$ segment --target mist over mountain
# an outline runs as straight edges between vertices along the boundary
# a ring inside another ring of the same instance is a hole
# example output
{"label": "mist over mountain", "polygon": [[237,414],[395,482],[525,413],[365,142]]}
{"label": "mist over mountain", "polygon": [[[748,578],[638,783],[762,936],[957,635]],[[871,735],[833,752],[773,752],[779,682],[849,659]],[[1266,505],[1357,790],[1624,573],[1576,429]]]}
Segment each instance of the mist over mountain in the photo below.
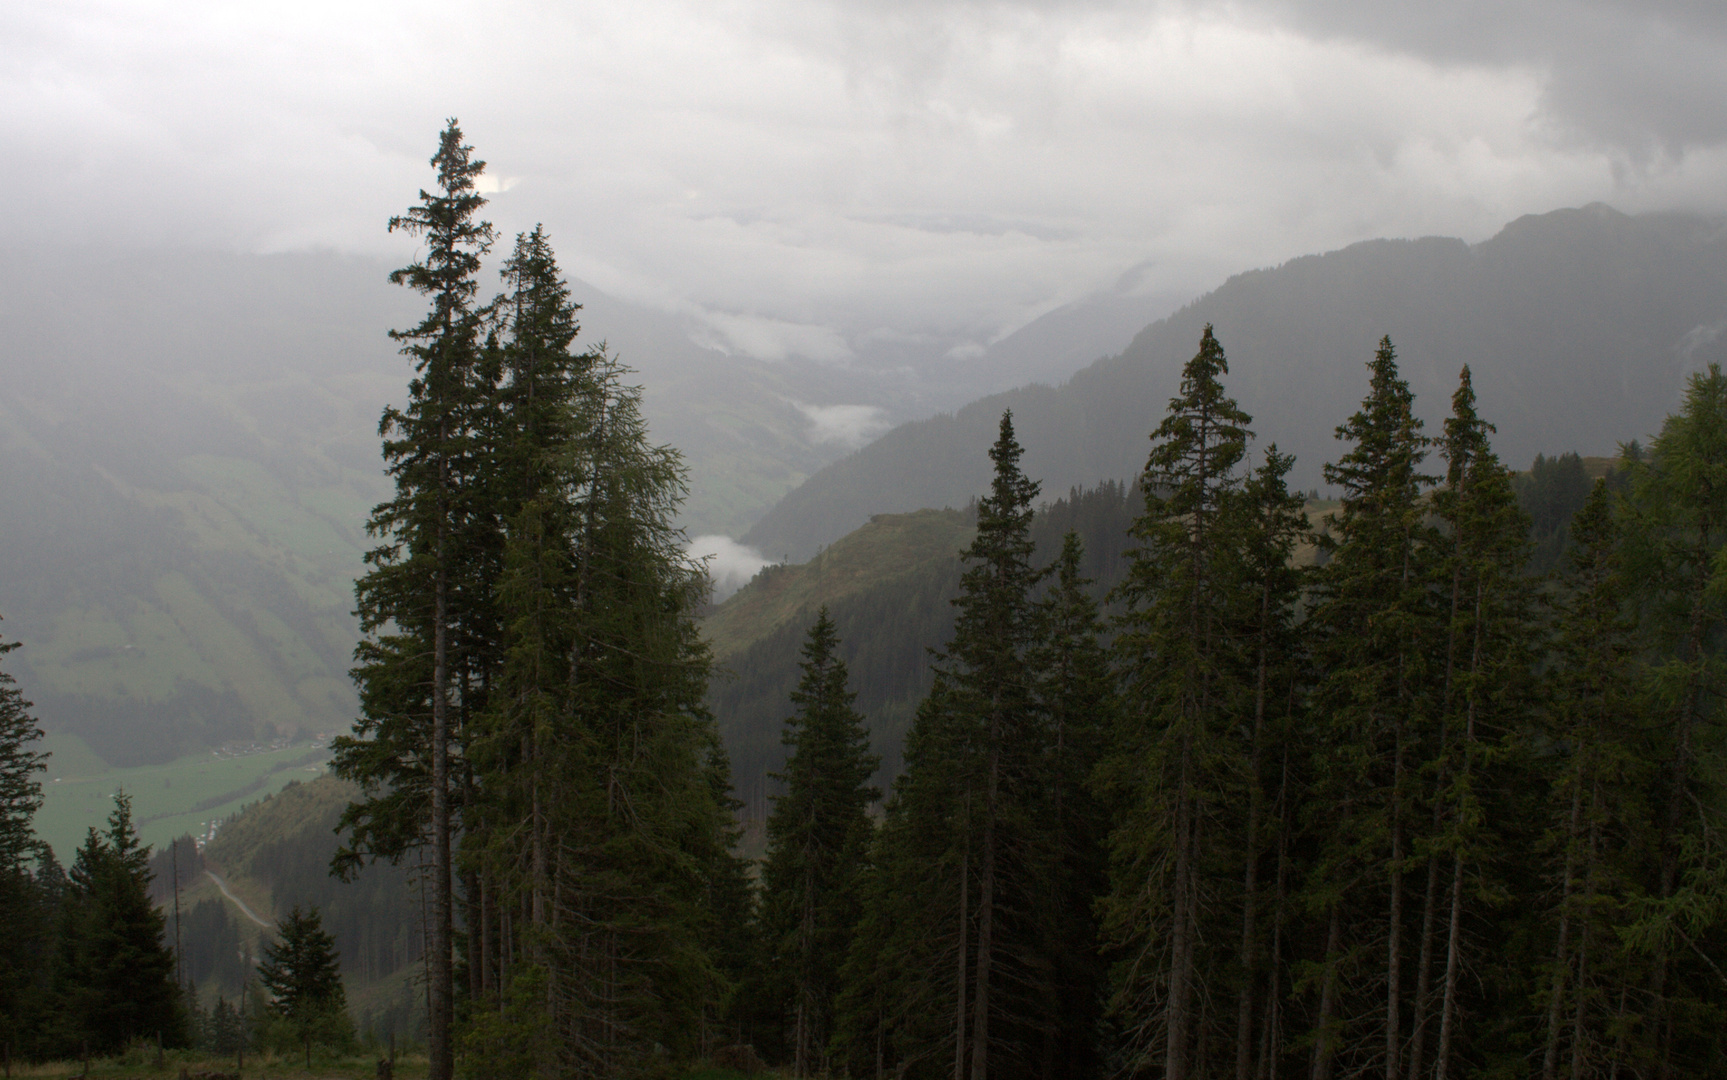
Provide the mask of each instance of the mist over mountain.
{"label": "mist over mountain", "polygon": [[[418,321],[420,298],[387,282],[388,262],[326,253],[259,256],[179,250],[107,251],[0,252],[0,603],[0,636],[26,644],[10,661],[50,730],[82,736],[114,765],[161,761],[201,746],[273,732],[342,730],[356,713],[347,670],[358,631],[351,612],[369,510],[388,494],[376,425],[384,404],[403,399],[411,369],[385,331]],[[994,375],[994,350],[954,364],[925,356],[927,377],[894,368],[902,356],[844,365],[731,357],[695,342],[688,319],[618,300],[575,281],[587,342],[604,341],[640,374],[653,436],[684,451],[692,483],[682,520],[691,533],[738,533],[808,475],[892,425],[1018,381],[1023,372],[1066,372],[1130,339],[1129,313],[1155,301],[1126,295],[1102,298],[1114,315],[1048,354],[1026,344],[1073,313],[1055,312],[999,344],[1004,368]]]}
{"label": "mist over mountain", "polygon": [[831,464],[788,495],[742,538],[770,557],[800,561],[876,514],[964,504],[988,483],[987,448],[1002,410],[1013,408],[1027,473],[1052,491],[1134,476],[1143,465],[1150,435],[1205,324],[1211,322],[1230,359],[1228,389],[1254,417],[1257,437],[1298,455],[1293,484],[1321,487],[1321,466],[1338,452],[1331,432],[1352,412],[1366,388],[1366,366],[1381,335],[1390,334],[1431,434],[1447,408],[1462,365],[1471,366],[1482,414],[1497,425],[1496,446],[1505,461],[1523,466],[1539,452],[1611,453],[1619,442],[1647,436],[1677,404],[1684,375],[1727,356],[1727,230],[1715,219],[1677,214],[1630,216],[1596,205],[1517,219],[1482,244],[1443,238],[1372,241],[1242,274],[1142,331],[1122,354],[1093,364],[1059,387],[1032,386],[990,396],[949,414],[900,426],[858,452]]}

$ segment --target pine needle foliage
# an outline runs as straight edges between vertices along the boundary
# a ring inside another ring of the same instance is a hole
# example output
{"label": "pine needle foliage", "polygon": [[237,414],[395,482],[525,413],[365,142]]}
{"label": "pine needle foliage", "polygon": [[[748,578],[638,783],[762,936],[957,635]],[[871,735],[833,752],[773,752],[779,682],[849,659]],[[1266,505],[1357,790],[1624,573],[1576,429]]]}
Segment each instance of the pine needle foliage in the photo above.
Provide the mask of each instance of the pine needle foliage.
{"label": "pine needle foliage", "polygon": [[874,832],[867,810],[881,795],[869,782],[880,760],[869,752],[869,736],[862,716],[855,711],[845,665],[837,656],[838,634],[825,606],[819,610],[802,652],[802,678],[790,698],[797,711],[786,721],[783,738],[790,751],[783,772],[773,776],[785,786],[767,821],[768,850],[762,868],[762,929],[770,970],[778,973],[776,991],[795,1077],[828,1072],[828,1052],[839,970],[848,950],[861,905],[860,880]]}
{"label": "pine needle foliage", "polygon": [[1234,541],[1229,532],[1232,502],[1239,495],[1251,420],[1222,389],[1229,365],[1209,324],[1163,420],[1151,435],[1153,445],[1143,477],[1144,509],[1129,533],[1138,543],[1116,596],[1128,609],[1118,621],[1115,650],[1124,700],[1123,723],[1104,777],[1121,815],[1111,840],[1112,887],[1105,904],[1104,939],[1124,956],[1117,964],[1112,1011],[1127,1025],[1124,1067],[1145,1068],[1157,1057],[1170,1080],[1185,1080],[1194,1070],[1194,1050],[1205,1041],[1198,1031],[1202,860],[1210,844],[1208,823],[1227,798],[1230,749],[1226,745],[1234,646],[1229,630],[1233,594],[1224,577]]}

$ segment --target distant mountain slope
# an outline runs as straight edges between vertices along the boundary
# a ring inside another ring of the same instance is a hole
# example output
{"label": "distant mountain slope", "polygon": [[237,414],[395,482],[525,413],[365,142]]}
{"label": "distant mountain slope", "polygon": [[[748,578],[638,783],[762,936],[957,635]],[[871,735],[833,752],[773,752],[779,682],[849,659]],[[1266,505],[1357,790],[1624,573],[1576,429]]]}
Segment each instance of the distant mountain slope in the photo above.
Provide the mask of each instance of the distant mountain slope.
{"label": "distant mountain slope", "polygon": [[[376,427],[383,405],[403,397],[412,371],[385,331],[413,324],[423,307],[413,293],[388,285],[382,261],[325,254],[255,256],[179,251],[69,253],[0,252],[0,617],[0,637],[25,643],[8,661],[48,730],[79,736],[113,766],[165,762],[199,748],[271,731],[337,731],[352,722],[356,703],[347,675],[357,631],[351,612],[369,510],[389,492]],[[806,407],[852,392],[844,374],[728,358],[691,342],[675,320],[577,287],[591,340],[604,337],[639,370],[654,437],[681,443],[692,469],[693,490],[684,521],[695,531],[736,531],[848,445],[814,438]]]}
{"label": "distant mountain slope", "polygon": [[1391,335],[1431,432],[1447,408],[1461,366],[1471,365],[1483,415],[1498,425],[1497,446],[1506,462],[1525,467],[1537,452],[1569,450],[1610,454],[1618,442],[1645,436],[1676,404],[1685,373],[1727,358],[1727,230],[1720,222],[1677,214],[1630,217],[1600,205],[1521,218],[1479,245],[1443,238],[1374,241],[1241,275],[1141,332],[1123,354],[1092,364],[1059,388],[1035,386],[990,396],[950,414],[902,425],[856,453],[829,465],[785,497],[743,537],[769,557],[800,560],[875,514],[963,504],[988,480],[985,452],[1002,409],[1013,408],[1027,472],[1056,489],[1134,475],[1144,465],[1148,434],[1162,414],[1205,323],[1212,323],[1231,361],[1227,387],[1251,414],[1260,442],[1273,441],[1299,457],[1292,481],[1302,487],[1319,486],[1321,465],[1338,454],[1332,430],[1348,416],[1367,388],[1365,365],[1381,335]]}
{"label": "distant mountain slope", "polygon": [[[754,817],[765,813],[770,774],[783,765],[782,724],[790,709],[788,695],[798,682],[800,649],[818,608],[825,603],[835,621],[858,707],[869,723],[874,751],[881,755],[883,780],[899,774],[904,736],[930,681],[928,649],[945,645],[951,634],[963,549],[974,531],[965,510],[924,511],[901,515],[881,515],[830,546],[806,564],[770,567],[703,621],[703,633],[726,672],[711,683],[709,700],[731,759],[735,786]],[[1139,499],[1117,484],[1081,493],[1069,493],[1041,508],[1032,527],[1041,562],[1052,560],[1069,528],[1086,540],[1086,571],[1099,597],[1120,578],[1128,525]]]}

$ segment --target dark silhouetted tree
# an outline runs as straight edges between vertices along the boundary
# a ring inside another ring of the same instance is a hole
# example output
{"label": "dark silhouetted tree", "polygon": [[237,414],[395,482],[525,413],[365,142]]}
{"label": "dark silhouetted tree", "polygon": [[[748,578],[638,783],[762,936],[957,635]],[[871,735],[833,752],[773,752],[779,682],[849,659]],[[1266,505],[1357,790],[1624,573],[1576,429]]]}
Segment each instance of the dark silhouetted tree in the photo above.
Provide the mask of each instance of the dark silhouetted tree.
{"label": "dark silhouetted tree", "polygon": [[868,783],[880,760],[869,752],[869,737],[848,685],[845,664],[837,656],[838,637],[824,606],[810,629],[803,651],[802,678],[790,698],[797,711],[785,724],[784,741],[790,749],[784,771],[775,777],[786,785],[767,821],[768,848],[762,870],[762,927],[771,968],[779,973],[795,1077],[827,1072],[827,1050],[839,974],[861,909],[859,883],[874,830],[866,810],[881,794]]}

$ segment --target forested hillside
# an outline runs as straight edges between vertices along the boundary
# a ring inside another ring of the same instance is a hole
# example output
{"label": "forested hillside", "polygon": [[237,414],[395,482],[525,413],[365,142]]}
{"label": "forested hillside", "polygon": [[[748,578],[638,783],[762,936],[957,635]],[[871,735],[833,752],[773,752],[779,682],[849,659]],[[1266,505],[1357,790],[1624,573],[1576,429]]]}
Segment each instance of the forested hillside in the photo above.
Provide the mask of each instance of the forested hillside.
{"label": "forested hillside", "polygon": [[1142,332],[1122,355],[1093,364],[1059,387],[1034,386],[992,396],[947,415],[905,425],[819,472],[770,511],[744,538],[769,556],[800,560],[877,513],[965,504],[987,479],[985,450],[1002,409],[1012,408],[1027,449],[1026,470],[1054,490],[1131,477],[1144,464],[1141,439],[1162,412],[1203,324],[1212,324],[1229,349],[1233,386],[1261,441],[1274,441],[1297,458],[1290,482],[1303,489],[1321,485],[1319,464],[1338,453],[1332,431],[1351,408],[1374,341],[1391,335],[1427,422],[1437,424],[1458,368],[1470,364],[1483,397],[1495,402],[1499,444],[1508,461],[1528,462],[1538,453],[1611,454],[1619,442],[1647,437],[1678,404],[1685,375],[1727,356],[1727,233],[1717,221],[1680,215],[1630,216],[1598,205],[1519,219],[1485,242],[1471,245],[1453,239],[1378,240],[1240,275]]}
{"label": "forested hillside", "polygon": [[[731,759],[736,790],[756,820],[765,818],[768,794],[779,790],[767,774],[778,771],[787,752],[779,737],[790,691],[798,679],[798,651],[818,608],[828,608],[839,638],[836,654],[847,666],[880,763],[880,781],[889,781],[900,772],[905,731],[930,684],[929,649],[943,647],[951,635],[961,567],[959,556],[973,534],[970,512],[925,510],[906,515],[882,515],[829,547],[807,564],[771,566],[703,621],[702,628],[723,670],[712,683],[709,698]],[[1092,583],[1089,591],[1099,602],[1119,579],[1137,495],[1120,484],[1108,484],[1086,491],[1075,491],[1040,506],[1032,531],[1041,565],[1058,555],[1065,532],[1075,530],[1086,542],[1083,570]]]}
{"label": "forested hillside", "polygon": [[[780,769],[787,751],[779,739],[789,693],[798,680],[799,649],[819,607],[827,606],[838,635],[835,655],[846,664],[880,765],[877,782],[889,783],[903,768],[903,742],[910,720],[930,684],[929,649],[942,647],[950,637],[961,568],[959,554],[972,535],[968,510],[922,511],[907,515],[881,514],[803,564],[773,565],[703,620],[702,629],[722,669],[711,685],[709,698],[732,761],[734,783],[751,822],[763,821],[779,785],[768,777]],[[1085,546],[1081,567],[1091,596],[1109,611],[1108,594],[1122,579],[1131,542],[1127,529],[1139,509],[1139,491],[1111,482],[1040,504],[1031,529],[1040,566],[1054,561],[1069,530],[1076,532]],[[1568,521],[1585,502],[1591,481],[1608,473],[1612,460],[1567,454],[1540,458],[1516,479],[1518,501],[1531,515],[1531,574],[1557,570],[1568,541]],[[1335,500],[1307,502],[1308,518],[1323,532]],[[1304,539],[1294,553],[1298,565],[1312,565],[1319,552]]]}
{"label": "forested hillside", "polygon": [[[224,823],[215,837],[200,849],[189,837],[156,848],[151,861],[151,896],[167,917],[166,933],[181,949],[182,977],[208,1009],[218,996],[237,1004],[250,987],[255,994],[257,966],[278,922],[296,908],[319,911],[324,929],[333,935],[353,1018],[361,1034],[410,1036],[424,1031],[423,999],[411,987],[424,952],[424,920],[411,862],[401,865],[382,863],[362,869],[348,882],[331,876],[328,869],[340,843],[334,830],[344,808],[358,793],[354,787],[330,776],[285,787],[283,791],[248,805]],[[179,874],[181,923],[176,934],[173,918],[175,869]]]}

